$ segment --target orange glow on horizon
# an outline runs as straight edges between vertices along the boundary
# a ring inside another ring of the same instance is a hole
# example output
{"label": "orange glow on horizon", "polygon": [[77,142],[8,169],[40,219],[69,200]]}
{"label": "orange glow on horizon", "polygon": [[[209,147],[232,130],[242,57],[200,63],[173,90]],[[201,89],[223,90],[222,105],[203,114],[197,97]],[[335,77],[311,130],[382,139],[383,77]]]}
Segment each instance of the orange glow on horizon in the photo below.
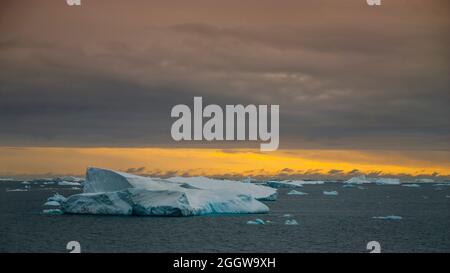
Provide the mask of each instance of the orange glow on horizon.
{"label": "orange glow on horizon", "polygon": [[385,175],[429,175],[436,173],[442,176],[450,176],[450,158],[448,152],[365,151],[347,150],[281,150],[274,152],[263,153],[255,149],[199,149],[177,148],[43,148],[37,147],[25,148],[3,147],[0,151],[0,175],[47,174],[70,174],[83,175],[87,166],[93,166],[118,170],[139,170],[144,174],[163,175],[168,173],[174,175],[201,175],[210,176],[231,175],[254,176],[274,176],[284,172],[291,174],[319,174],[326,175],[330,172],[337,171],[344,174],[356,169],[360,172],[367,173],[380,172]]}

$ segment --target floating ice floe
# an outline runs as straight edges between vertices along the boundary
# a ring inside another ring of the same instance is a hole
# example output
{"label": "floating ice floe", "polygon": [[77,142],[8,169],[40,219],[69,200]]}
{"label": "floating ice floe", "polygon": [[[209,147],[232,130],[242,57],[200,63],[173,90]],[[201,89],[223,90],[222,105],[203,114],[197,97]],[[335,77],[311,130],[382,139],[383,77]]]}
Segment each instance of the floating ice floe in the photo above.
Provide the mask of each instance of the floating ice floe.
{"label": "floating ice floe", "polygon": [[363,175],[361,176],[353,177],[343,183],[354,184],[363,184],[372,183],[380,185],[397,185],[401,184],[399,179],[395,178],[369,178]]}
{"label": "floating ice floe", "polygon": [[289,195],[308,195],[308,193],[303,192],[295,190],[292,190],[287,193]]}
{"label": "floating ice floe", "polygon": [[0,182],[7,181],[8,182],[12,182],[17,180],[14,178],[0,178]]}
{"label": "floating ice floe", "polygon": [[22,182],[21,183],[21,184],[25,185],[29,185],[32,184],[28,181],[24,181]]}
{"label": "floating ice floe", "polygon": [[266,224],[264,220],[258,218],[258,219],[253,220],[255,221],[251,220],[247,221],[247,224],[254,225],[262,225]]}
{"label": "floating ice floe", "polygon": [[341,187],[346,188],[354,188],[357,186],[353,184],[345,184]]}
{"label": "floating ice floe", "polygon": [[338,192],[336,191],[323,191],[323,194],[326,195],[334,196],[338,195]]}
{"label": "floating ice floe", "polygon": [[389,216],[375,216],[371,218],[375,219],[390,220],[401,220],[402,218],[401,216],[397,216],[391,215]]}
{"label": "floating ice floe", "polygon": [[449,198],[450,198],[450,195],[447,195],[444,197]]}
{"label": "floating ice floe", "polygon": [[60,206],[60,203],[56,201],[48,201],[43,205],[46,206]]}
{"label": "floating ice floe", "polygon": [[56,183],[60,186],[80,186],[80,183],[76,182],[63,181]]}
{"label": "floating ice floe", "polygon": [[420,179],[416,179],[415,182],[418,183],[433,183],[434,181],[433,179],[425,178],[418,178]]}
{"label": "floating ice floe", "polygon": [[450,186],[450,183],[436,183],[438,184],[434,184],[432,185],[438,187],[445,186]]}
{"label": "floating ice floe", "polygon": [[303,185],[314,185],[323,184],[326,182],[322,181],[313,181],[295,180],[286,180],[282,181],[268,181],[267,180],[266,185],[273,188],[290,188],[303,187]]}
{"label": "floating ice floe", "polygon": [[41,213],[51,215],[57,215],[64,214],[62,213],[64,212],[59,209],[46,209]]}
{"label": "floating ice floe", "polygon": [[422,187],[418,184],[402,184],[403,187],[407,187],[416,188]]}
{"label": "floating ice floe", "polygon": [[298,225],[298,222],[294,219],[288,219],[285,221],[285,225]]}
{"label": "floating ice floe", "polygon": [[19,189],[6,189],[7,192],[26,192],[29,190],[26,188],[21,189],[23,188],[17,188]]}
{"label": "floating ice floe", "polygon": [[292,217],[292,214],[284,214],[283,217]]}
{"label": "floating ice floe", "polygon": [[62,203],[66,201],[67,199],[63,196],[61,194],[55,193],[55,194],[47,199],[47,202],[55,201],[59,203]]}
{"label": "floating ice floe", "polygon": [[258,200],[274,199],[276,195],[276,190],[269,187],[255,185],[236,181],[218,180],[203,177],[193,178],[176,177],[167,179],[149,178],[116,171],[94,168],[88,168],[84,185],[84,193],[70,196],[61,206],[64,213],[93,214],[147,215],[152,216],[186,216],[210,214],[245,213],[265,213],[269,211],[268,207]]}

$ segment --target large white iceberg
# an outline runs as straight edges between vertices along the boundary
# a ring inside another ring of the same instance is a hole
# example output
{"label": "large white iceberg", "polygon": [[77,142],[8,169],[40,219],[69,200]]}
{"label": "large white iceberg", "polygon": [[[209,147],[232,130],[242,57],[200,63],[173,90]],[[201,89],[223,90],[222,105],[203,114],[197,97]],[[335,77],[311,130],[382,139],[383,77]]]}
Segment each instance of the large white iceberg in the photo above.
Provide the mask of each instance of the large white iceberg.
{"label": "large white iceberg", "polygon": [[364,175],[359,176],[353,177],[343,183],[354,184],[362,184],[373,183],[381,185],[397,185],[401,184],[399,179],[395,178],[369,178]]}
{"label": "large white iceberg", "polygon": [[149,178],[116,171],[94,168],[88,168],[84,185],[84,193],[70,196],[62,205],[62,209],[66,213],[97,214],[141,215],[162,216],[185,216],[209,214],[244,213],[267,213],[269,208],[258,200],[275,200],[277,191],[268,187],[234,181],[218,180],[201,177],[195,178],[176,177],[167,179]]}

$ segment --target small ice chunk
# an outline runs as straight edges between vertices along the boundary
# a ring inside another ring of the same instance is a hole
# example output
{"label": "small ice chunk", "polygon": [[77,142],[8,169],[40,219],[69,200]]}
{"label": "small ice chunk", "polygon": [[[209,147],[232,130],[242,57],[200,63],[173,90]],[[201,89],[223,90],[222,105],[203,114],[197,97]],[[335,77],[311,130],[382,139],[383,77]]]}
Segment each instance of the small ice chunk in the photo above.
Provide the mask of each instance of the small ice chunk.
{"label": "small ice chunk", "polygon": [[48,202],[55,201],[59,203],[65,202],[67,199],[63,196],[58,193],[55,193],[55,194],[47,199]]}
{"label": "small ice chunk", "polygon": [[434,181],[433,179],[425,178],[418,178],[420,179],[416,179],[415,182],[420,183],[433,183]]}
{"label": "small ice chunk", "polygon": [[402,184],[403,187],[408,187],[415,188],[422,187],[418,184]]}
{"label": "small ice chunk", "polygon": [[449,198],[450,198],[450,195],[447,195],[444,197]]}
{"label": "small ice chunk", "polygon": [[323,194],[326,195],[334,196],[338,195],[338,192],[336,191],[323,191]]}
{"label": "small ice chunk", "polygon": [[374,219],[390,220],[400,220],[403,218],[400,216],[391,215],[389,216],[377,216],[371,217]]}
{"label": "small ice chunk", "polygon": [[44,206],[60,206],[60,203],[56,201],[49,201],[45,203]]}
{"label": "small ice chunk", "polygon": [[24,181],[22,182],[21,183],[21,184],[25,185],[29,185],[32,184],[28,181]]}
{"label": "small ice chunk", "polygon": [[23,189],[19,188],[17,189],[6,189],[7,192],[25,192],[29,190],[26,188]]}
{"label": "small ice chunk", "polygon": [[288,219],[285,221],[285,225],[298,225],[298,222],[294,219]]}
{"label": "small ice chunk", "polygon": [[283,217],[292,217],[292,214],[284,214]]}
{"label": "small ice chunk", "polygon": [[58,185],[61,186],[80,186],[80,183],[74,182],[64,181],[58,182]]}
{"label": "small ice chunk", "polygon": [[247,224],[257,225],[261,225],[259,224],[263,225],[265,224],[264,220],[258,218],[253,221],[251,220],[247,221]]}
{"label": "small ice chunk", "polygon": [[345,188],[352,188],[357,187],[353,184],[346,184],[341,187]]}
{"label": "small ice chunk", "polygon": [[295,190],[292,190],[286,194],[291,195],[308,195],[308,193],[303,192]]}
{"label": "small ice chunk", "polygon": [[64,213],[59,209],[45,209],[44,211],[43,209],[43,214],[52,215],[59,215]]}

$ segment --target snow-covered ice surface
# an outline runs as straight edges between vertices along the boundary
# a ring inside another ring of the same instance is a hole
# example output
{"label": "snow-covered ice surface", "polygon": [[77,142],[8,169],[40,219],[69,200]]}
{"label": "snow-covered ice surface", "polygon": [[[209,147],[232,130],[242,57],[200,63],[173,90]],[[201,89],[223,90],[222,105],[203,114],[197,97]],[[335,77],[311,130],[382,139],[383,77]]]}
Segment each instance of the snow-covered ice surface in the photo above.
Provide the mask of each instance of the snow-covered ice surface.
{"label": "snow-covered ice surface", "polygon": [[62,204],[63,211],[67,213],[86,214],[148,215],[153,216],[186,216],[214,214],[251,213],[267,213],[270,209],[259,200],[275,200],[277,191],[269,187],[227,180],[218,180],[202,177],[175,177],[167,179],[149,178],[116,171],[94,168],[88,168],[84,188],[84,193],[71,196]]}
{"label": "snow-covered ice surface", "polygon": [[365,184],[372,183],[380,185],[397,185],[401,184],[400,180],[396,178],[369,178],[363,175],[361,176],[353,177],[343,183],[356,184]]}

